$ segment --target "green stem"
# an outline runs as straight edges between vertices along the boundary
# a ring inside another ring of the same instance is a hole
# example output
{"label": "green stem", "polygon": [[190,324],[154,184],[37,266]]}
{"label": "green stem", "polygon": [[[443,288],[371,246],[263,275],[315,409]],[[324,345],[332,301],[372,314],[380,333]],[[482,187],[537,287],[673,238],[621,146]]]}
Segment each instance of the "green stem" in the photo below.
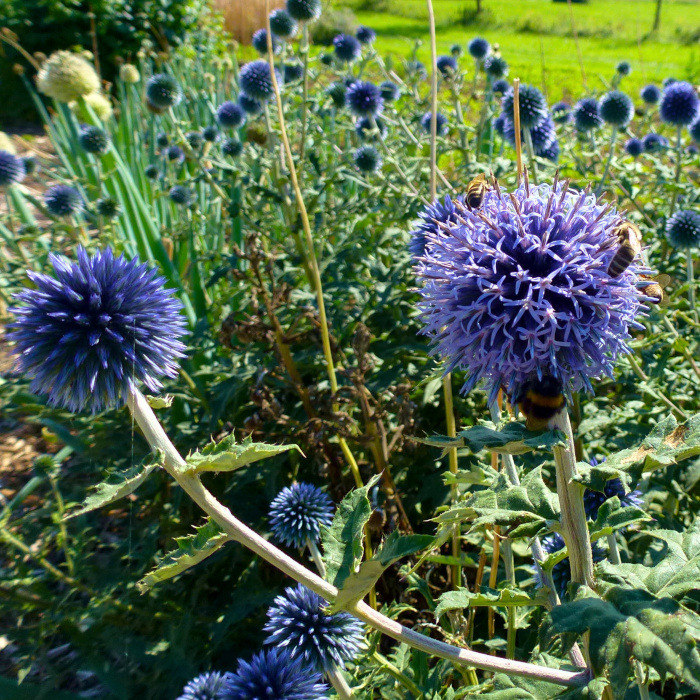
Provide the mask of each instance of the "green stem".
{"label": "green stem", "polygon": [[609,550],[609,558],[611,563],[615,565],[621,564],[621,560],[618,546],[616,538],[614,531],[613,533],[607,535],[607,539]]}
{"label": "green stem", "polygon": [[610,166],[614,153],[614,147],[619,129],[613,125],[609,148],[609,154],[606,162],[601,180],[596,190],[596,195],[600,195],[602,191],[607,178]]}
{"label": "green stem", "polygon": [[687,277],[689,302],[691,313],[694,315],[696,323],[700,322],[700,318],[696,304],[695,282],[694,277],[694,262],[691,248],[686,249]]}
{"label": "green stem", "polygon": [[303,78],[302,101],[301,129],[299,149],[299,170],[303,172],[303,165],[305,154],[305,149],[308,111],[307,109],[309,85],[308,67],[309,61],[309,50],[308,27],[304,22],[302,29],[302,36],[300,50],[303,55]]}
{"label": "green stem", "polygon": [[422,696],[422,692],[414,682],[387,659],[377,651],[373,651],[372,658],[376,661],[393,677],[406,688],[409,692],[415,696],[416,700],[420,699]]}
{"label": "green stem", "polygon": [[[516,640],[516,606],[508,606],[507,611],[507,658],[512,659],[515,657]],[[512,587],[516,588],[516,583],[514,567],[514,559],[511,538],[505,538],[501,545],[502,554],[507,577]]]}
{"label": "green stem", "polygon": [[326,568],[324,563],[320,552],[316,543],[310,539],[307,539],[307,546],[309,550],[313,560],[318,570],[320,575],[325,578],[326,574]]}
{"label": "green stem", "polygon": [[338,697],[342,700],[351,700],[355,697],[341,670],[336,666],[335,666],[325,672]]}

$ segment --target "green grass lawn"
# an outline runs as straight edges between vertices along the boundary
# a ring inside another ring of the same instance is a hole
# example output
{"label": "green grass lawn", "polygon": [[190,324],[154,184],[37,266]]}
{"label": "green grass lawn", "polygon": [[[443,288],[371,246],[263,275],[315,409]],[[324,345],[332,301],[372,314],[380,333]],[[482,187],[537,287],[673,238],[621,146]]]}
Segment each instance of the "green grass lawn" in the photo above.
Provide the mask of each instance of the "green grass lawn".
{"label": "green grass lawn", "polygon": [[[510,64],[509,78],[520,77],[523,82],[531,82],[546,88],[550,100],[579,96],[582,91],[582,74],[572,27],[572,19],[578,33],[586,87],[593,92],[604,89],[620,59],[632,63],[633,73],[622,82],[622,88],[636,96],[640,88],[649,82],[660,82],[668,76],[694,81],[698,79],[700,59],[700,2],[696,0],[664,0],[660,32],[648,37],[653,21],[655,4],[654,0],[591,0],[586,4],[555,3],[550,0],[482,0],[483,12],[474,16],[475,0],[434,0],[439,53],[447,53],[453,44],[458,43],[465,47],[473,36],[480,35],[500,45],[502,54]],[[359,22],[376,29],[379,49],[401,57],[408,56],[416,39],[423,41],[419,54],[420,60],[429,61],[429,40],[425,0],[385,0],[374,5],[382,11],[365,11],[372,3],[365,0],[342,0],[334,3],[337,7],[345,6],[353,9]],[[471,58],[467,55],[462,59],[466,66]]]}

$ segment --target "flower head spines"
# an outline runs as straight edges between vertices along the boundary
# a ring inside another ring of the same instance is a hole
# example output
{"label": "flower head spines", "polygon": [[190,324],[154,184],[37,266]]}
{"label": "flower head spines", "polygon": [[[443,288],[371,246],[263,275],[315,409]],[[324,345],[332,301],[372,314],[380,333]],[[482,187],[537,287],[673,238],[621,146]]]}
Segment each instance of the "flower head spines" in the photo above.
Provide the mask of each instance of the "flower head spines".
{"label": "flower head spines", "polygon": [[376,34],[374,30],[367,26],[362,25],[357,28],[355,35],[360,44],[364,45],[368,45],[374,42],[376,38]]}
{"label": "flower head spines", "polygon": [[44,202],[47,209],[52,216],[63,217],[67,217],[80,212],[83,208],[83,200],[80,193],[76,188],[69,185],[57,184],[49,188],[44,195]]}
{"label": "flower head spines", "polygon": [[301,482],[282,489],[271,503],[269,512],[271,529],[277,540],[291,547],[301,548],[306,545],[307,541],[316,542],[320,536],[321,527],[330,525],[333,517],[333,503],[327,494],[311,484]]}
{"label": "flower head spines", "polygon": [[162,73],[151,76],[146,83],[146,98],[149,104],[159,110],[165,110],[178,104],[182,98],[182,91],[177,81],[172,76]]}
{"label": "flower head spines", "polygon": [[[438,136],[443,135],[447,132],[448,122],[446,117],[441,113],[439,111],[436,115],[436,132]],[[431,134],[431,129],[432,113],[428,110],[421,119],[421,126],[426,134]]]}
{"label": "flower head spines", "polygon": [[700,247],[700,212],[689,210],[680,210],[671,216],[666,225],[666,235],[667,239],[672,246],[676,248],[685,249],[696,248]]}
{"label": "flower head spines", "polygon": [[239,103],[231,101],[225,101],[217,108],[216,115],[217,120],[220,125],[225,128],[238,128],[244,123],[246,118],[244,109]]}
{"label": "flower head spines", "polygon": [[649,84],[641,88],[640,95],[645,103],[649,105],[653,105],[657,104],[660,100],[661,96],[661,91],[658,86],[653,84]]}
{"label": "flower head spines", "polygon": [[[448,225],[456,223],[459,218],[459,212],[464,203],[463,196],[459,196],[455,201],[449,195],[445,195],[444,200],[437,200],[427,206],[420,212],[418,221],[411,233],[409,245],[409,251],[414,261],[424,256],[429,235],[439,235],[447,229]],[[457,207],[455,203],[462,206]]]}
{"label": "flower head spines", "polygon": [[296,20],[284,9],[280,8],[272,11],[269,18],[272,34],[285,39],[293,37],[296,33],[298,28]]}
{"label": "flower head spines", "polygon": [[356,60],[361,55],[361,44],[354,36],[346,34],[338,34],[333,40],[334,51],[338,60],[344,63],[350,63]]}
{"label": "flower head spines", "polygon": [[601,99],[599,105],[599,113],[602,119],[607,123],[617,128],[624,128],[632,119],[634,115],[634,107],[631,98],[624,93],[618,90],[612,90],[604,95]]}
{"label": "flower head spines", "polygon": [[468,43],[468,51],[472,57],[478,60],[483,60],[488,54],[490,50],[490,46],[488,41],[481,37],[475,37]]}
{"label": "flower head spines", "polygon": [[644,150],[644,146],[642,140],[635,137],[631,137],[625,144],[625,149],[628,154],[635,158],[637,158]]}
{"label": "flower head spines", "polygon": [[309,22],[316,19],[320,16],[322,8],[321,0],[287,0],[286,9],[290,16],[298,22]]}
{"label": "flower head spines", "polygon": [[589,131],[598,127],[602,124],[602,119],[600,115],[598,101],[592,97],[580,99],[575,105],[572,112],[574,122],[577,130],[585,132]]}
{"label": "flower head spines", "polygon": [[616,71],[619,75],[624,77],[628,76],[631,72],[631,65],[628,61],[624,60],[618,63],[616,67]]}
{"label": "flower head spines", "polygon": [[383,111],[384,101],[379,87],[370,82],[358,80],[354,82],[346,89],[345,102],[352,113],[359,117],[376,117]]}
{"label": "flower head spines", "polygon": [[354,161],[359,170],[367,173],[377,171],[381,166],[382,160],[376,148],[370,144],[363,144],[354,152]]}
{"label": "flower head spines", "polygon": [[88,153],[97,154],[105,153],[109,149],[110,140],[108,134],[103,130],[95,126],[85,125],[80,130],[78,137],[78,142],[82,149]]}
{"label": "flower head spines", "polygon": [[458,68],[457,60],[451,55],[442,55],[437,58],[436,63],[437,68],[443,77],[447,78],[456,73]]}
{"label": "flower head spines", "polygon": [[603,493],[587,488],[584,493],[584,507],[586,515],[589,520],[596,520],[600,507],[608,500],[614,497],[619,499],[621,507],[635,507],[640,508],[643,504],[641,491],[637,490],[627,491],[624,487],[620,479],[613,479],[606,482]]}
{"label": "flower head spines", "polygon": [[686,126],[692,123],[700,114],[700,99],[694,86],[688,82],[678,81],[666,86],[660,100],[659,114],[663,121],[677,126]]}
{"label": "flower head spines", "polygon": [[264,102],[269,100],[274,94],[274,89],[269,64],[266,60],[258,59],[245,64],[239,72],[239,82],[242,92],[259,102]]}
{"label": "flower head spines", "polygon": [[226,700],[227,696],[227,683],[231,674],[214,671],[201,674],[196,677],[187,683],[183,689],[182,693],[176,700]]}
{"label": "flower head spines", "polygon": [[0,188],[5,187],[21,181],[25,177],[26,171],[25,165],[22,159],[11,153],[4,150],[0,150]]}
{"label": "flower head spines", "polygon": [[[547,107],[545,98],[541,91],[532,85],[522,84],[519,90],[519,110],[521,127],[525,129],[531,129],[540,123],[547,115]],[[507,92],[502,99],[502,104],[503,110],[509,120],[513,121],[514,117],[514,92]]]}
{"label": "flower head spines", "polygon": [[379,87],[381,95],[385,102],[392,102],[398,99],[401,93],[400,89],[398,85],[392,81],[388,80],[382,82]]}
{"label": "flower head spines", "polygon": [[668,140],[662,135],[652,132],[645,135],[642,140],[645,153],[658,153],[668,148],[669,144]]}
{"label": "flower head spines", "polygon": [[508,74],[509,68],[505,59],[500,56],[492,55],[488,55],[483,60],[483,67],[486,74],[495,80],[504,78]]}
{"label": "flower head spines", "polygon": [[[251,43],[257,52],[265,56],[268,52],[268,46],[267,42],[268,34],[266,28],[260,28],[253,35]],[[273,32],[271,36],[272,49],[274,54],[279,53],[281,47],[276,35]]]}

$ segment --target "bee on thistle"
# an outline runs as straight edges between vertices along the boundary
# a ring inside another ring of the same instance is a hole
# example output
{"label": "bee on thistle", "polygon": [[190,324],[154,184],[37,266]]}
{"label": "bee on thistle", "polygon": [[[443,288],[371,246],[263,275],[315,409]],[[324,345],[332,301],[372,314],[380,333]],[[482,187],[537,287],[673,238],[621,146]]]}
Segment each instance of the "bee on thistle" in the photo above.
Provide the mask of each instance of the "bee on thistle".
{"label": "bee on thistle", "polygon": [[629,266],[636,257],[641,254],[642,248],[642,236],[638,227],[630,222],[624,221],[613,229],[612,233],[612,237],[618,242],[619,246],[608,267],[607,272],[613,278],[619,277]]}
{"label": "bee on thistle", "polygon": [[484,173],[481,173],[470,181],[466,189],[465,200],[470,209],[478,209],[481,205],[488,190],[490,189]]}

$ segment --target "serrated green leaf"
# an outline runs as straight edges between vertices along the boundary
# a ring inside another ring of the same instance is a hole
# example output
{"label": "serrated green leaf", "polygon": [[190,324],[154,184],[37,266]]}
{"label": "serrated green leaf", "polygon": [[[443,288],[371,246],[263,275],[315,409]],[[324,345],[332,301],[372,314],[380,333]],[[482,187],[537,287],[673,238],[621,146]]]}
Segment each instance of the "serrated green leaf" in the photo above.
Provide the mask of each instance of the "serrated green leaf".
{"label": "serrated green leaf", "polygon": [[[488,700],[555,700],[602,700],[607,683],[604,679],[592,679],[586,686],[573,688],[565,688],[545,681],[499,673],[493,677],[493,689],[487,693]],[[563,666],[562,662],[549,655],[542,655],[541,663],[551,667],[555,666],[558,660],[559,666]],[[569,666],[566,670],[573,670]]]}
{"label": "serrated green leaf", "polygon": [[347,494],[336,510],[331,526],[321,526],[321,539],[323,547],[323,558],[326,568],[326,579],[340,589],[350,574],[355,572],[364,552],[363,531],[372,510],[368,495],[369,491],[380,478],[376,474],[366,485]]}
{"label": "serrated green leaf", "polygon": [[595,522],[589,525],[590,534],[592,539],[597,539],[600,537],[608,535],[618,530],[627,528],[634,524],[654,520],[641,509],[635,506],[629,506],[621,507],[619,497],[612,497],[605,501],[599,508]]}
{"label": "serrated green leaf", "polygon": [[143,593],[156,584],[180,574],[199,563],[218,550],[232,538],[221,530],[210,518],[204,525],[195,527],[195,533],[182,537],[176,538],[178,549],[168,554],[160,564],[137,583],[138,590]]}
{"label": "serrated green leaf", "polygon": [[435,613],[437,619],[448,610],[463,609],[474,607],[501,607],[534,606],[547,605],[548,597],[544,591],[538,593],[533,597],[526,592],[520,589],[505,588],[497,590],[482,586],[478,593],[473,592],[466,588],[461,588],[443,593],[439,598]]}
{"label": "serrated green leaf", "polygon": [[144,466],[139,465],[128,470],[120,481],[115,483],[108,483],[104,482],[97,485],[94,490],[85,500],[80,508],[67,514],[63,519],[68,520],[103,507],[129,495],[135,491],[156,468],[163,462],[159,459]]}
{"label": "serrated green leaf", "polygon": [[210,471],[218,472],[223,471],[233,471],[260,460],[294,449],[301,452],[297,445],[276,445],[253,442],[249,437],[241,443],[236,443],[234,436],[230,435],[217,443],[211,443],[200,450],[188,455],[186,460],[188,472],[199,473]]}

